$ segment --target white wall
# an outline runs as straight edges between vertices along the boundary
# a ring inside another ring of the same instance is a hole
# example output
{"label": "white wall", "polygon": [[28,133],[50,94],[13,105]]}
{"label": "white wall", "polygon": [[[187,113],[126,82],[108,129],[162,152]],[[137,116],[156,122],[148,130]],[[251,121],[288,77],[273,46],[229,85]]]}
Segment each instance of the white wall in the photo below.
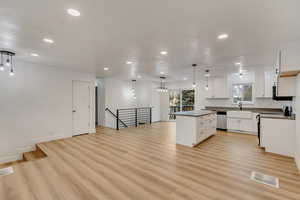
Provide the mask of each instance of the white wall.
{"label": "white wall", "polygon": [[[93,74],[74,72],[57,68],[22,62],[16,62],[16,73],[14,77],[9,77],[7,73],[0,72],[0,162],[6,162],[19,159],[22,152],[33,149],[34,144],[59,138],[72,137],[72,81],[76,80],[91,81],[91,85],[94,87],[95,78]],[[91,118],[93,125],[95,120],[95,115],[93,112]],[[91,100],[94,102],[94,92]],[[91,131],[95,131],[94,127]]]}
{"label": "white wall", "polygon": [[98,125],[103,126],[105,126],[105,80],[102,78],[98,78],[96,82],[97,82],[98,99],[98,103],[97,101],[98,107],[98,114],[97,112],[98,118]]}
{"label": "white wall", "polygon": [[299,171],[300,169],[300,75],[297,76],[296,89],[296,151],[295,158]]}
{"label": "white wall", "polygon": [[169,93],[165,92],[167,93],[161,93],[159,94],[160,102],[161,105],[159,106],[161,107],[160,112],[160,120],[163,121],[169,121]]}
{"label": "white wall", "polygon": [[[127,108],[142,107],[153,107],[152,114],[152,121],[154,122],[160,120],[160,106],[159,95],[155,88],[158,86],[156,83],[149,81],[137,80],[136,85],[136,99],[134,99],[131,90],[132,85],[130,80],[122,80],[111,78],[104,79],[105,89],[105,108],[109,108],[112,112],[116,114],[117,109]],[[110,113],[106,112],[105,115],[105,126],[107,127],[116,128],[116,121],[114,117]]]}

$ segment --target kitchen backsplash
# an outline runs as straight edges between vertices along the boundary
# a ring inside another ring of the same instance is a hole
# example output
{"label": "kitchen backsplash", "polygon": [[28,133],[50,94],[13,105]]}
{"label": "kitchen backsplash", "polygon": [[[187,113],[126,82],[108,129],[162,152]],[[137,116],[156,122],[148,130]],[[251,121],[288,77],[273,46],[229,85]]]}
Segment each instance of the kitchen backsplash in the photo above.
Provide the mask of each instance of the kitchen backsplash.
{"label": "kitchen backsplash", "polygon": [[[267,108],[283,108],[283,106],[292,106],[293,108],[293,112],[295,112],[296,106],[295,107],[296,97],[292,102],[288,101],[275,101],[270,98],[256,98],[253,104],[244,104],[243,107],[248,107]],[[225,107],[237,107],[237,105],[232,103],[232,99],[225,99],[227,100],[221,99],[206,99],[205,102],[205,106]]]}

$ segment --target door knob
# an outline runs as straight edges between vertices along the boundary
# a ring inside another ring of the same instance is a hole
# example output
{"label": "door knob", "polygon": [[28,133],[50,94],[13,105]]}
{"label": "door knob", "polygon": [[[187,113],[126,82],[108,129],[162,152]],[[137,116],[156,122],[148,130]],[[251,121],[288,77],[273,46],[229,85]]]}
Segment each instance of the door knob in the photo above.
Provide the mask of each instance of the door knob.
{"label": "door knob", "polygon": [[71,111],[74,113],[77,111],[75,110]]}

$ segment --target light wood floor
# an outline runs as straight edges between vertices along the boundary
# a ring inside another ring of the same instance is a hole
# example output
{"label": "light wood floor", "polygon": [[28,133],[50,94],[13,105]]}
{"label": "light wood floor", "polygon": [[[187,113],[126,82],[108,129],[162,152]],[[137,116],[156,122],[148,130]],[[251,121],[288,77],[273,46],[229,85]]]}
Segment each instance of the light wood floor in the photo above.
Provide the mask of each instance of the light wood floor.
{"label": "light wood floor", "polygon": [[[38,146],[49,156],[40,160],[22,163],[14,167],[16,172],[12,175],[0,177],[0,200],[7,200],[74,200],[115,199],[119,200],[126,199],[179,199],[260,200],[276,199],[281,200],[300,200],[300,176],[297,170],[293,159],[276,155],[264,153],[257,145],[257,138],[253,136],[220,132],[195,148],[191,148],[175,145],[175,123],[169,123],[157,123],[137,128],[124,129],[118,132],[114,130],[105,128],[99,128],[96,134],[76,137],[42,144]],[[253,182],[249,178],[252,170],[280,177],[280,190]]]}

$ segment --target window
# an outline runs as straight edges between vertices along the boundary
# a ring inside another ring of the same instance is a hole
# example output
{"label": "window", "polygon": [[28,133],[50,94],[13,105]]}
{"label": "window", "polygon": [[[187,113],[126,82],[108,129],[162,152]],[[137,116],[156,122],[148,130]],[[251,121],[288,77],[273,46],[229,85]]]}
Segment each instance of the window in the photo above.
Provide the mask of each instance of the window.
{"label": "window", "polygon": [[169,99],[170,113],[179,112],[180,110],[181,101],[180,94],[180,90],[172,90],[170,91],[169,92]]}
{"label": "window", "polygon": [[193,90],[182,90],[182,111],[189,111],[194,110],[194,101],[195,91]]}
{"label": "window", "polygon": [[188,90],[182,90],[179,89],[175,90],[169,90],[169,118],[170,120],[174,120],[175,119],[175,115],[172,113],[183,111],[190,111],[194,110],[195,94],[195,92],[196,91],[187,89]]}
{"label": "window", "polygon": [[248,84],[234,84],[233,87],[233,103],[240,103],[238,102],[247,103],[253,103],[253,87],[251,83],[246,83]]}

